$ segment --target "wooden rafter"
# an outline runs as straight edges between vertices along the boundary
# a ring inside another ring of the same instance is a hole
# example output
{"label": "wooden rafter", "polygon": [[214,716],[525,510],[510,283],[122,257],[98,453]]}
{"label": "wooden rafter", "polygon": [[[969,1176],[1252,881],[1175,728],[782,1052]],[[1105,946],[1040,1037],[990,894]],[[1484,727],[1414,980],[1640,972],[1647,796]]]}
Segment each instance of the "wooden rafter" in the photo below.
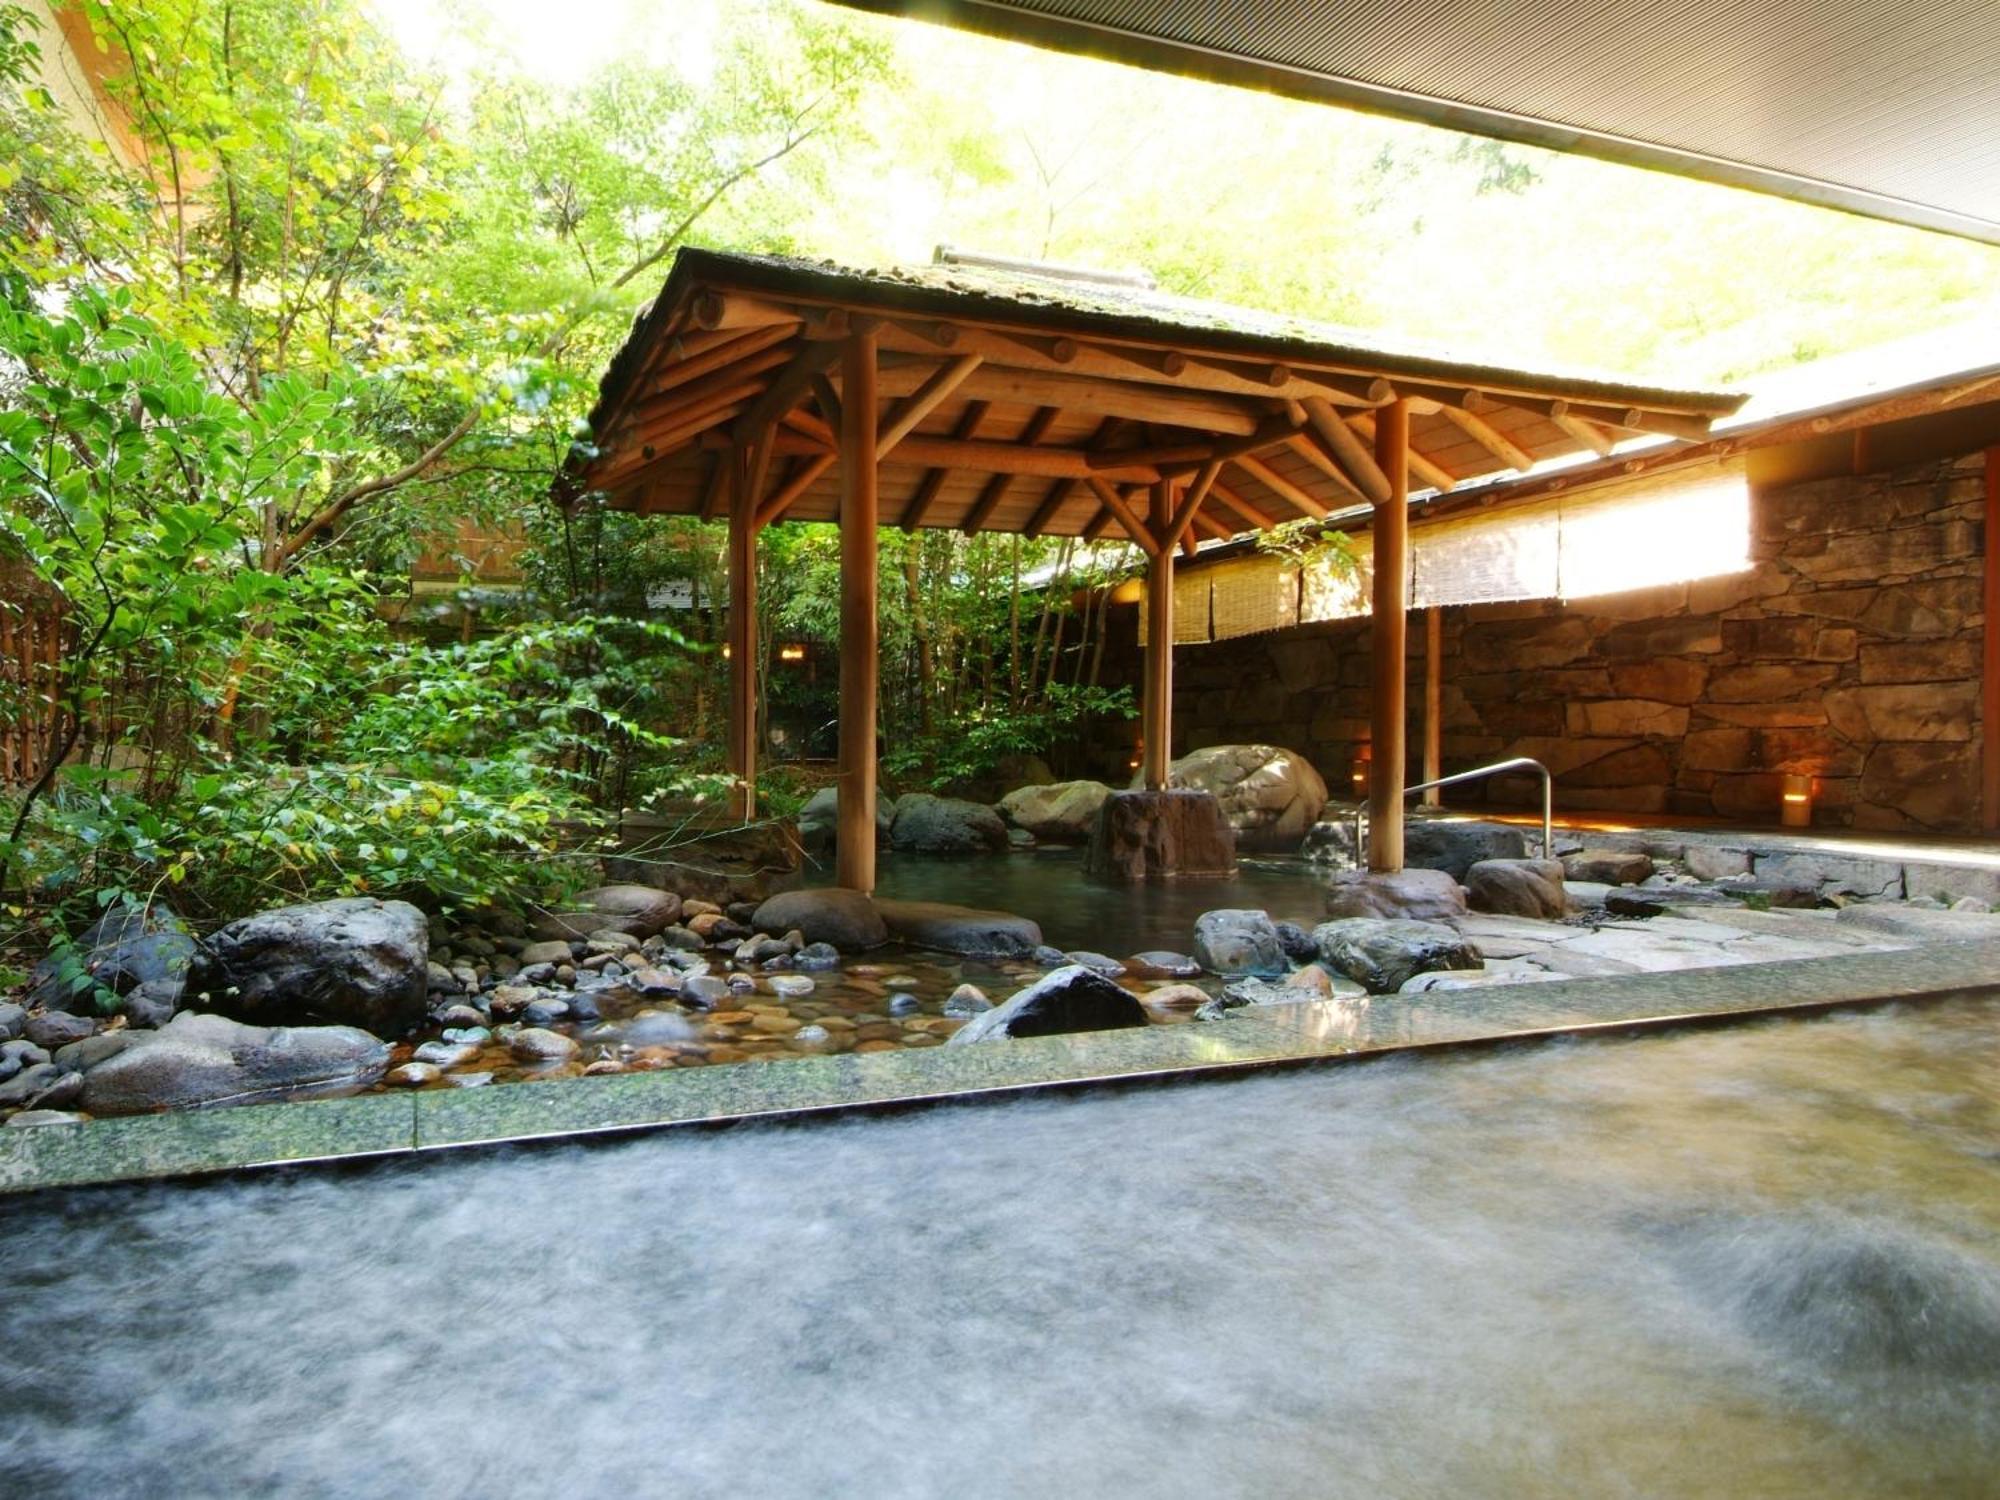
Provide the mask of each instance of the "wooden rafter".
{"label": "wooden rafter", "polygon": [[921,435],[906,438],[891,458],[897,464],[944,467],[987,473],[1026,474],[1052,478],[1110,477],[1129,482],[1152,483],[1160,477],[1157,466],[1130,465],[1118,470],[1092,469],[1087,452],[1069,447],[1026,447],[1010,442],[969,440]]}
{"label": "wooden rafter", "polygon": [[1163,545],[1170,547],[1181,542],[1219,475],[1222,465],[1222,460],[1210,460],[1197,474],[1170,520],[1166,535],[1161,538]]}
{"label": "wooden rafter", "polygon": [[794,460],[791,471],[775,493],[759,507],[756,518],[759,528],[780,520],[789,510],[834,464],[837,456],[831,452]]}
{"label": "wooden rafter", "polygon": [[[990,478],[960,527],[969,536],[983,528],[1004,497],[1015,476],[1010,473],[1000,473]],[[1035,412],[1016,442],[1025,447],[1032,447],[1040,444],[1061,414],[1058,408],[1044,406]]]}
{"label": "wooden rafter", "polygon": [[1219,480],[1210,487],[1213,498],[1232,511],[1254,529],[1265,530],[1275,527],[1278,523],[1276,519],[1251,503],[1232,488]]}
{"label": "wooden rafter", "polygon": [[1355,489],[1372,503],[1382,503],[1390,494],[1390,482],[1366,447],[1329,404],[1319,398],[1307,398],[1303,403],[1313,430],[1325,443],[1330,455],[1343,471]]}
{"label": "wooden rafter", "polygon": [[1309,493],[1253,456],[1243,455],[1233,460],[1235,465],[1305,515],[1314,519],[1323,519],[1330,513],[1328,508]]}
{"label": "wooden rafter", "polygon": [[[1069,410],[1235,435],[1248,435],[1256,430],[1261,417],[1252,406],[1236,398],[1203,391],[1185,391],[1126,380],[1038,372],[988,361],[965,377],[957,390],[966,397],[1029,406],[1053,405]],[[880,377],[883,395],[898,396],[916,392],[935,369],[935,360],[903,358],[886,362]]]}
{"label": "wooden rafter", "polygon": [[1533,466],[1535,459],[1512,440],[1495,428],[1481,416],[1456,405],[1445,405],[1440,410],[1440,415],[1457,427],[1481,447],[1507,467],[1524,472]]}
{"label": "wooden rafter", "polygon": [[[1411,472],[1419,477],[1425,484],[1442,493],[1448,493],[1459,483],[1459,477],[1426,456],[1412,443],[1408,452],[1408,464]],[[1362,413],[1347,419],[1349,426],[1362,438],[1372,444],[1377,428],[1372,414]]]}
{"label": "wooden rafter", "polygon": [[1125,531],[1128,537],[1150,556],[1157,555],[1163,550],[1159,539],[1154,536],[1145,522],[1138,516],[1115,486],[1098,475],[1088,475],[1087,481],[1105,509]]}
{"label": "wooden rafter", "polygon": [[915,392],[901,400],[883,422],[877,441],[877,459],[884,458],[929,415],[979,368],[983,361],[982,355],[971,353],[960,356],[936,370]]}
{"label": "wooden rafter", "polygon": [[[923,524],[950,474],[949,466],[940,465],[927,472],[920,481],[899,522],[905,533],[913,532]],[[990,410],[989,402],[973,401],[968,404],[953,434],[958,441],[973,441]]]}

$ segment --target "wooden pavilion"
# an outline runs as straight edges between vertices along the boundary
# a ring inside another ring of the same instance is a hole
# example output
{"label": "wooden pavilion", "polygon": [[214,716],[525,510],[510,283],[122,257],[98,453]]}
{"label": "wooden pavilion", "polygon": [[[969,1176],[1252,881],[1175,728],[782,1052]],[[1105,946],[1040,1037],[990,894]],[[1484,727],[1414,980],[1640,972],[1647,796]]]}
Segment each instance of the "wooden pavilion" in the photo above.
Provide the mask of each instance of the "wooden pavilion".
{"label": "wooden pavilion", "polygon": [[1161,294],[1139,279],[940,253],[939,264],[880,272],[688,249],[682,252],[607,372],[589,426],[560,483],[565,504],[594,491],[616,509],[728,520],[731,764],[744,817],[755,808],[754,551],[759,530],[777,520],[838,522],[842,573],[837,880],[863,892],[875,887],[878,526],[1126,539],[1149,559],[1142,728],[1144,785],[1163,788],[1168,774],[1175,557],[1198,542],[1368,504],[1374,537],[1372,867],[1401,869],[1408,498],[1567,455],[1604,454],[1639,434],[1697,442],[1741,397],[1495,367],[1439,351],[1388,348],[1343,329]]}

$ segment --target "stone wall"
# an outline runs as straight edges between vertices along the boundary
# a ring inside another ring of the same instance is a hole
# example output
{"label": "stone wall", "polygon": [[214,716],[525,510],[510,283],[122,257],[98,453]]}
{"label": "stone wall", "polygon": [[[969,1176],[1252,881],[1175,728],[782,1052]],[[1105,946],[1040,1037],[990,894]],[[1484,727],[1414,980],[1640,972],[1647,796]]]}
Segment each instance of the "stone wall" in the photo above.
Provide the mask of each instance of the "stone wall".
{"label": "stone wall", "polygon": [[[1562,605],[1551,601],[1447,609],[1443,622],[1443,764],[1447,771],[1521,753],[1544,761],[1556,775],[1558,804],[1565,809],[1719,815],[1751,823],[1776,821],[1781,775],[1801,771],[1816,777],[1816,824],[1878,829],[1970,830],[1978,822],[1983,459],[1978,454],[1896,471],[1753,491],[1751,569],[1729,576]],[[1304,751],[1339,792],[1368,733],[1368,623],[1319,624],[1176,652],[1175,750],[1236,741],[1268,741]],[[1411,754],[1420,755],[1423,629],[1413,616],[1410,631]],[[1487,783],[1494,803],[1532,802],[1535,782]],[[1453,802],[1482,800],[1476,786]]]}

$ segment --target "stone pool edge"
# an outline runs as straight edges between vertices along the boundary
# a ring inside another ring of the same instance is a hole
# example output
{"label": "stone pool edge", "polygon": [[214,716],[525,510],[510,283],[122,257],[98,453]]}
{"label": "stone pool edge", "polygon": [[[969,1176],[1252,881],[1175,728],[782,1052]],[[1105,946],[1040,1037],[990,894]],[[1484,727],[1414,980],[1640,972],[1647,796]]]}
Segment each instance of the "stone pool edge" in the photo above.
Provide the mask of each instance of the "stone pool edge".
{"label": "stone pool edge", "polygon": [[1579,1036],[1628,1034],[2000,990],[2000,943],[1943,943],[1907,950],[1379,998],[1362,1007],[1327,1001],[1251,1009],[1220,1021],[939,1048],[401,1094],[382,1094],[109,1119],[70,1126],[0,1129],[0,1195],[201,1175],[258,1168],[423,1155],[471,1147],[612,1135],[679,1126],[798,1119],[1057,1089],[1227,1076],[1271,1067],[1344,1062]]}

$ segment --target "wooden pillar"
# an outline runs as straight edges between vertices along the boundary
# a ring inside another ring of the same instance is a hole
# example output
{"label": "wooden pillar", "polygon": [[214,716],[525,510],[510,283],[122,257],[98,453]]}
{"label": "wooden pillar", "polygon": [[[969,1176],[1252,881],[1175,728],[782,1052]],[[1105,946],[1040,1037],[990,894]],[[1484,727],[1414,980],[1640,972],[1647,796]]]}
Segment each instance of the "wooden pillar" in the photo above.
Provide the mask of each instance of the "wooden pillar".
{"label": "wooden pillar", "polygon": [[733,778],[732,811],[746,822],[756,815],[757,735],[757,662],[756,496],[750,489],[751,454],[746,444],[733,444],[721,457],[727,467],[728,509],[727,565],[730,591],[727,636],[729,661],[728,728],[728,766]]}
{"label": "wooden pillar", "polygon": [[[1171,715],[1174,620],[1173,603],[1175,559],[1172,547],[1159,546],[1149,560],[1146,598],[1148,638],[1145,656],[1142,704],[1143,782],[1149,791],[1167,787],[1171,750]],[[1149,526],[1156,540],[1165,537],[1171,525],[1173,503],[1172,484],[1164,481],[1151,486]]]}
{"label": "wooden pillar", "polygon": [[840,887],[870,893],[876,882],[876,752],[878,672],[878,460],[877,339],[873,327],[857,327],[848,337],[842,350],[839,448],[840,478],[839,514],[841,606],[836,879]]}
{"label": "wooden pillar", "polygon": [[1981,702],[1982,764],[1981,828],[1988,832],[2000,831],[2000,445],[1986,450],[1983,563],[1982,698]]}
{"label": "wooden pillar", "polygon": [[1373,575],[1371,734],[1373,753],[1370,782],[1368,855],[1371,872],[1394,873],[1404,866],[1404,799],[1406,756],[1405,702],[1407,585],[1408,403],[1401,398],[1377,410],[1376,461],[1390,482],[1390,497],[1372,508]]}
{"label": "wooden pillar", "polygon": [[[1441,609],[1433,605],[1425,611],[1425,706],[1422,781],[1431,782],[1441,777]],[[1441,788],[1431,787],[1422,794],[1425,805],[1435,807],[1441,805]]]}

